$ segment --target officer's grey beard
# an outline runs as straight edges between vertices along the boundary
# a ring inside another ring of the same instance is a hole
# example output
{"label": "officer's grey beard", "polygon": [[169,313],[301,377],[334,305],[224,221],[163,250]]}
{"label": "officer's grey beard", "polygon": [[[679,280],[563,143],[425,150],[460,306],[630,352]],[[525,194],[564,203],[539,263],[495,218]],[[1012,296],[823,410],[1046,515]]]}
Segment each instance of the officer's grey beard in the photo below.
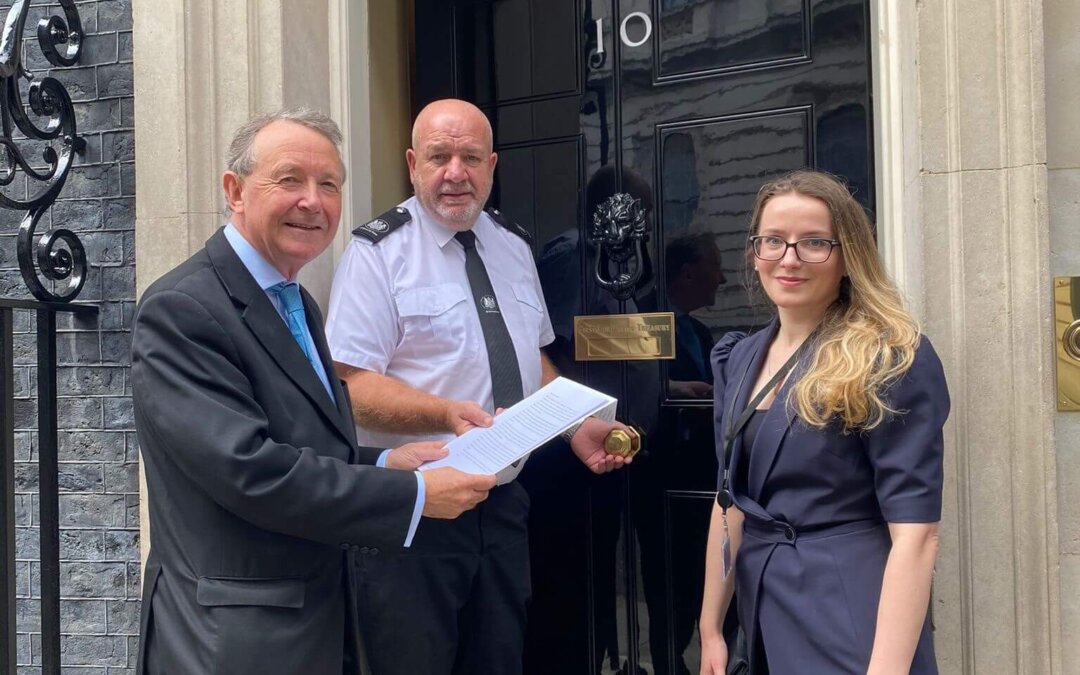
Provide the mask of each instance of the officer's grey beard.
{"label": "officer's grey beard", "polygon": [[461,231],[471,229],[475,224],[483,208],[486,197],[482,201],[474,192],[474,203],[466,208],[448,208],[440,206],[437,200],[429,201],[424,195],[420,181],[413,181],[414,194],[427,212],[437,217],[449,228]]}

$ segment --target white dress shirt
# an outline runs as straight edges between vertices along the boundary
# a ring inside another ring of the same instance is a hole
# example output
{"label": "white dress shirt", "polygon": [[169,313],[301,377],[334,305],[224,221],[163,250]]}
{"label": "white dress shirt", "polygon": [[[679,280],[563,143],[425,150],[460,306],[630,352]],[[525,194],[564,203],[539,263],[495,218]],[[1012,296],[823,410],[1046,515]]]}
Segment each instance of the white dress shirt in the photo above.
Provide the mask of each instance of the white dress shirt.
{"label": "white dress shirt", "polygon": [[[493,413],[491,378],[483,333],[466,272],[464,249],[454,237],[455,233],[424,212],[415,196],[402,203],[413,218],[377,243],[356,235],[346,249],[335,274],[327,319],[327,338],[335,361],[392,377],[416,389],[442,398],[472,401]],[[493,222],[486,212],[481,214],[474,228],[478,251],[485,265],[517,354],[525,397],[541,387],[540,348],[555,340],[530,247],[522,238]],[[452,433],[408,434],[371,431],[356,427],[361,444],[387,448],[418,440],[448,440]]]}
{"label": "white dress shirt", "polygon": [[[225,227],[224,233],[227,240],[243,264],[266,295],[284,322],[288,325],[288,320],[279,295],[268,290],[273,286],[289,281],[253,247],[230,221]],[[310,360],[313,368],[333,401],[334,398],[327,373],[318,357]],[[310,331],[305,323],[302,328],[307,345],[307,353],[317,355],[318,351]]]}

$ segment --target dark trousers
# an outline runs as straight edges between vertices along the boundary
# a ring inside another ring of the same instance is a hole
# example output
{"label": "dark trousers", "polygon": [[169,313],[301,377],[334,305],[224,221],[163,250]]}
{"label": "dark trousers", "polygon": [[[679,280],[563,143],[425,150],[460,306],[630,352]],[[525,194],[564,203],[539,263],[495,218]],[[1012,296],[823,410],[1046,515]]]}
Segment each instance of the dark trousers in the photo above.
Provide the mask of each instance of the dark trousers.
{"label": "dark trousers", "polygon": [[398,555],[358,556],[359,600],[358,612],[373,675],[519,675],[523,670],[522,658],[530,582],[527,522],[529,504],[526,492],[516,481],[494,489],[484,503],[455,520],[422,519],[411,547]]}

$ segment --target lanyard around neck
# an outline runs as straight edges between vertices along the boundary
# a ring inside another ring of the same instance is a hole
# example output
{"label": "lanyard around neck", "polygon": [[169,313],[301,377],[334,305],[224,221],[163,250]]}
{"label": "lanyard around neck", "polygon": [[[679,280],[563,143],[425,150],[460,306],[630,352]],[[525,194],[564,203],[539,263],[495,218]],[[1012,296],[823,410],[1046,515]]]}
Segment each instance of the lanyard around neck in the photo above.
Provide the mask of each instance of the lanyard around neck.
{"label": "lanyard around neck", "polygon": [[[731,506],[733,502],[729,486],[729,478],[730,464],[733,451],[734,440],[743,429],[755,411],[770,391],[776,387],[791,370],[808,348],[815,336],[811,334],[788,359],[749,403],[738,418],[734,419],[735,402],[733,401],[727,418],[732,420],[725,435],[725,443],[722,484],[717,496],[717,501],[724,511]],[[749,368],[743,374],[736,392],[736,398],[744,383]]]}

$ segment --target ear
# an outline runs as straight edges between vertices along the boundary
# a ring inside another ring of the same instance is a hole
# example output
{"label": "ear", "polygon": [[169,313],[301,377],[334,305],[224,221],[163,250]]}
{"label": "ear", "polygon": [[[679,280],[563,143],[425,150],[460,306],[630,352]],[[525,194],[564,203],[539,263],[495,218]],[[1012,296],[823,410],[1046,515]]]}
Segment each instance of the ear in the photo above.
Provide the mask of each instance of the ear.
{"label": "ear", "polygon": [[492,152],[490,159],[490,168],[493,172],[497,163],[498,157],[497,153]]}
{"label": "ear", "polygon": [[228,206],[232,213],[244,213],[243,190],[243,184],[239,175],[233,171],[226,171],[223,175],[222,182]]}
{"label": "ear", "polygon": [[408,148],[405,153],[405,156],[409,172],[410,180],[414,178],[415,174],[417,159],[416,153],[412,148]]}

